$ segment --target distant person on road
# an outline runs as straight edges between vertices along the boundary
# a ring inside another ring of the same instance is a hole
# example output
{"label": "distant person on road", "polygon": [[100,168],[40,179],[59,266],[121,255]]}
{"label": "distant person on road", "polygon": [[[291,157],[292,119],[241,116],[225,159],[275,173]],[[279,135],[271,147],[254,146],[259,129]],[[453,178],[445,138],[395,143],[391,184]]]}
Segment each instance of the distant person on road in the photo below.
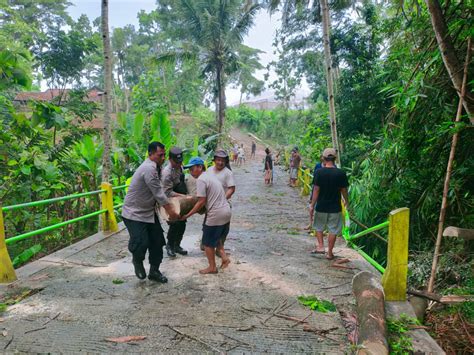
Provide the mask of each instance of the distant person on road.
{"label": "distant person on road", "polygon": [[290,186],[295,188],[298,175],[298,171],[300,167],[301,163],[301,157],[299,153],[298,147],[295,147],[292,151],[292,155],[290,161]]}
{"label": "distant person on road", "polygon": [[245,162],[245,153],[244,146],[242,143],[241,146],[238,150],[238,166],[242,166]]}
{"label": "distant person on road", "polygon": [[206,206],[206,212],[205,221],[203,227],[203,234],[202,241],[205,248],[205,252],[209,263],[208,267],[199,271],[202,274],[218,274],[215,260],[216,248],[221,256],[222,261],[221,268],[224,269],[230,264],[230,259],[226,254],[224,248],[223,240],[229,231],[231,216],[231,209],[225,194],[224,189],[215,175],[205,171],[204,161],[198,157],[193,157],[185,167],[189,169],[192,176],[197,179],[197,193],[198,201],[191,211],[180,219],[185,220],[197,212],[204,206]]}
{"label": "distant person on road", "polygon": [[268,147],[265,150],[266,155],[265,160],[265,164],[264,168],[265,170],[264,180],[266,185],[272,184],[273,182],[273,161],[271,153]]}
{"label": "distant person on road", "polygon": [[136,276],[140,279],[145,279],[147,275],[143,263],[148,249],[150,268],[148,278],[161,283],[165,283],[169,280],[162,274],[159,269],[163,256],[163,247],[166,243],[161,225],[155,210],[155,204],[157,203],[165,209],[171,220],[176,220],[180,217],[170,204],[164,192],[161,179],[161,167],[165,159],[165,146],[159,142],[151,142],[148,147],[148,158],[138,167],[133,176],[125,198],[122,213],[122,217],[130,236],[128,247],[133,256],[132,260]]}
{"label": "distant person on road", "polygon": [[329,233],[327,259],[332,260],[334,257],[333,250],[337,236],[341,235],[343,220],[341,204],[341,195],[342,195],[346,209],[348,208],[348,180],[345,172],[335,166],[336,152],[334,148],[326,148],[323,152],[324,167],[317,170],[314,177],[314,189],[313,196],[310,207],[310,213],[313,213],[316,208],[313,226],[316,231],[318,244],[312,254],[324,254],[325,250],[324,247],[323,232],[326,226]]}
{"label": "distant person on road", "polygon": [[236,164],[237,164],[239,155],[239,148],[238,144],[234,144],[234,146],[232,150],[233,156],[233,163]]}
{"label": "distant person on road", "polygon": [[[228,200],[231,207],[232,207],[230,201],[232,197],[236,190],[236,186],[233,173],[229,163],[229,156],[225,150],[217,150],[214,155],[214,165],[208,169],[208,173],[213,174],[219,181],[224,189],[226,199]],[[224,244],[227,238],[227,234],[222,237],[222,243]],[[216,251],[216,255],[220,256],[219,251]]]}
{"label": "distant person on road", "polygon": [[[163,187],[167,197],[172,197],[185,196],[187,193],[187,188],[184,179],[184,175],[182,167],[183,155],[182,149],[177,147],[172,147],[169,152],[169,164],[163,169],[162,176]],[[176,257],[176,253],[183,255],[187,255],[189,253],[180,246],[186,227],[186,221],[168,221],[169,228],[167,235],[167,242],[166,247],[167,255],[173,258]]]}
{"label": "distant person on road", "polygon": [[251,154],[250,158],[253,159],[255,158],[256,150],[257,146],[255,142],[256,141],[252,141],[251,150]]}

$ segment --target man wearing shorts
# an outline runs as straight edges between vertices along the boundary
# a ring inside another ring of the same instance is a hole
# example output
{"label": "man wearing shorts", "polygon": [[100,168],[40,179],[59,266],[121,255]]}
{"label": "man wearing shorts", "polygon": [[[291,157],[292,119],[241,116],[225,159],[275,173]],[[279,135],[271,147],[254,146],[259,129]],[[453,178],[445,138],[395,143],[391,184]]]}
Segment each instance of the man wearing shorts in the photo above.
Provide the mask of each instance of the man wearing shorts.
{"label": "man wearing shorts", "polygon": [[224,249],[223,238],[228,234],[231,217],[231,209],[225,194],[223,186],[215,176],[205,171],[204,161],[198,157],[193,157],[185,167],[189,169],[192,176],[197,179],[196,184],[198,201],[191,211],[180,219],[185,220],[197,212],[205,205],[206,207],[206,215],[203,227],[203,236],[202,241],[209,264],[208,267],[199,271],[202,274],[215,274],[218,272],[215,260],[216,248],[222,259],[221,268],[225,268],[230,264],[230,260],[226,254]]}
{"label": "man wearing shorts", "polygon": [[314,217],[313,227],[316,231],[318,244],[316,248],[312,253],[317,253],[324,254],[325,250],[324,247],[323,232],[326,227],[329,233],[327,258],[330,260],[334,258],[333,250],[337,236],[341,234],[343,219],[342,220],[341,195],[342,195],[346,209],[348,208],[348,180],[344,171],[336,167],[335,162],[337,152],[332,148],[326,148],[323,153],[324,166],[316,171],[314,178],[314,186],[313,195],[310,207],[310,213],[313,214],[316,205],[316,210]]}

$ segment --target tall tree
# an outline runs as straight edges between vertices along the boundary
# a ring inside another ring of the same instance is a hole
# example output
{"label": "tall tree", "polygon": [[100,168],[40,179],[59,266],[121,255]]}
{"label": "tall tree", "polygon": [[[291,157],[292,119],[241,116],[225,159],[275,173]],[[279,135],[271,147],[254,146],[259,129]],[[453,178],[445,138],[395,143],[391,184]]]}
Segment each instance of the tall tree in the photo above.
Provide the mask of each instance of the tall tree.
{"label": "tall tree", "polygon": [[236,86],[240,88],[240,97],[239,104],[242,103],[243,94],[258,96],[264,89],[264,82],[258,79],[254,76],[256,71],[264,68],[259,59],[259,54],[264,52],[257,49],[252,48],[245,45],[241,45],[238,52],[238,56],[239,68],[233,80]]}
{"label": "tall tree", "polygon": [[[456,50],[453,44],[452,38],[446,23],[441,6],[438,0],[425,0],[430,16],[432,25],[443,61],[452,83],[458,94],[461,97],[463,74],[461,61],[457,58]],[[464,98],[462,98],[464,108],[469,115],[471,122],[474,123],[474,99],[471,92],[468,90]]]}
{"label": "tall tree", "polygon": [[[328,0],[315,0],[311,2],[308,0],[268,0],[270,11],[274,11],[282,4],[282,21],[285,28],[289,23],[288,19],[296,12],[308,11],[312,14],[312,18],[315,23],[322,23],[325,63],[326,79],[328,95],[332,142],[333,146],[338,152],[340,152],[338,138],[334,95],[333,70],[333,63],[331,55],[330,40],[330,34],[331,28],[329,7],[339,10],[346,8],[351,4],[352,0],[334,0],[329,4]],[[340,154],[338,154],[338,159],[340,158]]]}
{"label": "tall tree", "polygon": [[[182,42],[182,47],[177,49],[178,53],[174,53],[173,58],[176,58],[176,54],[180,54],[185,57],[193,56],[199,58],[203,75],[212,81],[216,96],[217,106],[217,119],[218,133],[222,132],[225,119],[226,100],[225,89],[230,75],[236,72],[238,68],[238,50],[243,40],[243,36],[247,33],[253,24],[256,13],[260,8],[260,4],[250,1],[243,2],[239,0],[219,0],[211,1],[197,0],[193,1],[185,0],[178,0],[163,4],[170,15],[174,28],[179,29],[176,35]],[[161,56],[163,59],[169,57],[169,53]]]}
{"label": "tall tree", "polygon": [[[323,32],[323,37],[325,60],[326,80],[327,84],[328,98],[330,118],[332,142],[333,147],[337,150],[335,151],[340,153],[337,129],[334,92],[333,76],[332,67],[333,69],[330,42],[330,19],[328,1],[326,0],[320,0],[321,6],[321,12]],[[337,155],[339,162],[340,160],[340,154]]]}
{"label": "tall tree", "polygon": [[102,176],[102,181],[107,182],[109,181],[111,166],[111,124],[112,96],[113,93],[112,88],[113,84],[112,71],[112,57],[109,33],[108,17],[109,1],[107,0],[102,0],[101,15],[103,45],[104,57],[104,86],[105,90],[104,95],[104,119],[103,140],[104,144]]}
{"label": "tall tree", "polygon": [[[277,76],[276,80],[275,80],[268,86],[273,89],[277,100],[282,103],[285,110],[289,110],[291,98],[295,96],[297,87],[301,84],[301,73],[298,71],[294,62],[294,57],[290,56],[285,47],[286,44],[285,37],[281,32],[277,31],[273,44],[274,49],[274,54],[278,56],[278,60],[270,62],[267,69],[273,68]],[[269,72],[265,76],[267,80],[269,76]]]}

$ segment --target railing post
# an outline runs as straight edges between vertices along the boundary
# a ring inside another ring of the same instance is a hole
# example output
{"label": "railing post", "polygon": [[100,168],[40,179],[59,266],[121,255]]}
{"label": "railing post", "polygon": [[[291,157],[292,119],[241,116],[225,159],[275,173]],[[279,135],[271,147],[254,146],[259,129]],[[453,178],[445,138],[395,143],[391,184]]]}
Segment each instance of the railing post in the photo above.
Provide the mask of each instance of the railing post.
{"label": "railing post", "polygon": [[305,195],[309,195],[310,191],[310,169],[308,168],[303,171],[304,174],[303,179],[304,182],[303,185],[302,195],[307,196]]}
{"label": "railing post", "polygon": [[296,186],[299,187],[301,186],[301,181],[300,181],[302,174],[302,169],[300,166],[297,171],[297,173]]}
{"label": "railing post", "polygon": [[113,203],[113,196],[112,185],[106,182],[102,182],[101,187],[102,190],[107,190],[101,194],[101,209],[107,209],[106,213],[102,214],[102,218],[103,224],[102,222],[104,232],[114,232],[118,231],[118,227],[114,212]]}
{"label": "railing post", "polygon": [[389,213],[389,230],[387,256],[387,266],[385,272],[382,277],[382,283],[387,301],[406,301],[408,262],[408,251],[409,229],[409,208],[400,208]]}
{"label": "railing post", "polygon": [[0,283],[8,283],[12,282],[16,280],[16,274],[12,264],[11,259],[9,255],[5,241],[5,233],[3,215],[2,209],[0,204]]}

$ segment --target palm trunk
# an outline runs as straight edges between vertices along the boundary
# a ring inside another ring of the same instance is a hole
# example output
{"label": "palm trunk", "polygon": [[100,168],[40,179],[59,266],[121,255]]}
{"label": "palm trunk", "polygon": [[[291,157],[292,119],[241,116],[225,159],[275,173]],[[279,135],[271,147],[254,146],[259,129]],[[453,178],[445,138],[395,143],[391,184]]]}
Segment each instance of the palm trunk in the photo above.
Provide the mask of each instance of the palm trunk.
{"label": "palm trunk", "polygon": [[225,91],[225,87],[223,79],[222,67],[218,67],[217,70],[216,76],[217,81],[218,99],[219,104],[218,105],[218,133],[222,133],[222,131],[225,119],[225,110],[226,102]]}
{"label": "palm trunk", "polygon": [[[445,219],[448,202],[448,197],[451,173],[454,161],[457,144],[458,142],[459,132],[455,132],[453,136],[447,167],[443,190],[442,203],[440,211],[438,227],[437,236],[432,266],[431,273],[428,285],[428,292],[433,292],[437,269],[441,245]],[[463,103],[463,98],[466,93],[468,65],[470,61],[471,39],[469,39],[468,42],[467,52],[465,65],[462,76],[461,93],[458,107],[455,122],[458,123],[461,118]]]}
{"label": "palm trunk", "polygon": [[[431,19],[433,30],[434,30],[440,52],[447,71],[454,87],[460,97],[462,90],[462,83],[463,79],[462,66],[461,62],[458,60],[454,46],[446,24],[440,4],[438,0],[425,0]],[[474,124],[474,100],[471,93],[467,92],[463,100],[463,105],[471,120]]]}
{"label": "palm trunk", "polygon": [[338,139],[336,117],[333,82],[332,61],[330,47],[330,22],[328,2],[327,0],[321,0],[321,10],[323,29],[323,37],[324,47],[326,74],[328,95],[328,99],[330,119],[331,130],[332,144],[337,153],[338,164],[340,164],[340,154]]}
{"label": "palm trunk", "polygon": [[102,15],[101,17],[103,45],[104,49],[104,85],[105,89],[104,96],[104,120],[103,137],[104,145],[102,175],[102,181],[107,182],[109,181],[111,168],[111,161],[110,157],[111,153],[111,122],[112,100],[113,91],[112,90],[112,60],[110,43],[108,19],[108,0],[102,0]]}

